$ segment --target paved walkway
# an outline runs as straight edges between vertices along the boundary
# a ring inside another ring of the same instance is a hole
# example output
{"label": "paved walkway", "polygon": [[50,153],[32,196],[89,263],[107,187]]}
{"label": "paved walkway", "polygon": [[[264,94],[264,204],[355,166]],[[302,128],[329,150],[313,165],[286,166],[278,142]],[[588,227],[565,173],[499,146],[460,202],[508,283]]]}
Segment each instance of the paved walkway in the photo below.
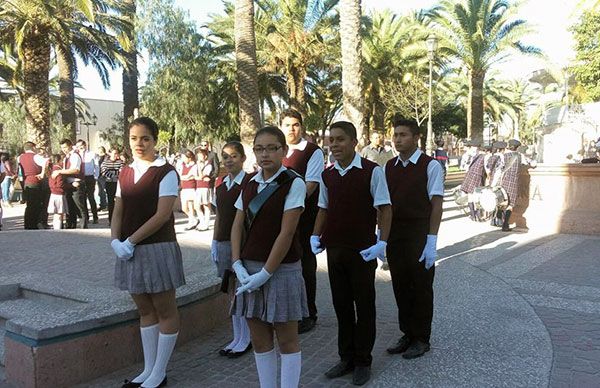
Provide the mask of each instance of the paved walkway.
{"label": "paved walkway", "polygon": [[[478,387],[485,386],[526,387],[600,387],[600,268],[599,264],[600,236],[554,235],[503,233],[487,225],[470,222],[458,212],[448,197],[439,242],[442,260],[438,265],[435,284],[435,309],[431,352],[421,359],[407,361],[398,356],[386,355],[385,348],[399,337],[389,272],[377,270],[378,332],[374,352],[372,387]],[[81,232],[65,231],[0,232],[0,247],[10,258],[0,260],[0,274],[22,277],[24,272],[58,279],[68,269],[70,275],[97,287],[110,287],[112,276],[106,230],[85,231],[87,255],[66,255],[64,246]],[[217,350],[229,341],[230,327],[224,325],[177,349],[168,370],[170,385],[178,387],[253,387],[258,385],[253,357],[249,354],[234,361],[217,356]],[[336,322],[331,303],[324,255],[319,255],[318,292],[319,321],[315,330],[301,336],[303,357],[302,385],[306,387],[351,387],[350,376],[332,381],[324,378],[323,372],[337,360],[336,341]],[[183,245],[196,249],[196,261],[191,260],[187,266],[190,271],[205,271],[211,233],[189,232],[179,234]],[[82,385],[95,387],[118,386],[123,379],[134,376],[141,365],[136,365]],[[14,244],[25,237],[34,237],[33,244]],[[54,243],[49,249],[47,237],[51,232]],[[10,229],[15,222],[9,219],[6,223]],[[3,372],[0,367],[0,387]]]}

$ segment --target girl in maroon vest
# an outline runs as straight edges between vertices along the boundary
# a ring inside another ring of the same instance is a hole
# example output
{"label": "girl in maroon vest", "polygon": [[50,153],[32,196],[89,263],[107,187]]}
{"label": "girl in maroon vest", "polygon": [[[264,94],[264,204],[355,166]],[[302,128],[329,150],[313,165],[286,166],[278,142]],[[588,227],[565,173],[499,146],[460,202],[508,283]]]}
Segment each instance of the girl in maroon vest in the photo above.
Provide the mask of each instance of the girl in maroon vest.
{"label": "girl in maroon vest", "polygon": [[277,336],[281,355],[281,387],[296,387],[299,382],[301,366],[301,356],[298,333],[298,321],[308,316],[306,295],[300,260],[301,250],[297,232],[298,221],[303,210],[306,193],[306,185],[298,175],[282,166],[282,160],[287,152],[285,136],[277,127],[265,127],[258,131],[254,140],[254,153],[261,170],[249,180],[235,204],[237,210],[231,232],[232,256],[232,266],[236,274],[239,286],[232,307],[232,314],[245,316],[250,329],[256,364],[261,387],[277,387],[278,358],[274,348],[273,337],[275,332]]}
{"label": "girl in maroon vest", "polygon": [[179,318],[174,290],[185,284],[181,251],[176,239],[174,225],[173,206],[177,198],[179,181],[175,169],[162,158],[156,157],[156,144],[158,136],[158,126],[151,118],[141,117],[132,121],[129,128],[129,141],[134,160],[131,164],[122,168],[119,177],[111,226],[112,246],[117,256],[115,268],[115,283],[120,289],[129,291],[140,315],[141,336],[144,356],[144,371],[130,381],[126,381],[123,387],[157,387],[166,385],[166,367],[175,345],[179,329]]}
{"label": "girl in maroon vest", "polygon": [[197,168],[196,159],[194,153],[187,149],[182,156],[182,162],[180,165],[179,173],[181,181],[181,190],[180,195],[182,211],[188,216],[188,224],[185,230],[192,230],[198,225],[198,220],[194,217]]}
{"label": "girl in maroon vest", "polygon": [[208,158],[208,151],[205,149],[200,149],[197,154],[197,163],[196,190],[195,205],[196,211],[200,220],[197,230],[202,231],[208,230],[211,212],[210,208],[211,200],[211,176],[213,168],[211,162]]}
{"label": "girl in maroon vest", "polygon": [[[51,174],[48,180],[50,191],[50,197],[47,209],[48,214],[53,214],[53,229],[55,230],[62,229],[63,220],[64,216],[68,211],[66,197],[64,187],[64,180],[62,175],[57,175],[53,178]],[[62,158],[60,154],[53,154],[51,160],[50,171],[62,170]]]}
{"label": "girl in maroon vest", "polygon": [[[216,215],[211,252],[211,257],[217,268],[218,277],[230,276],[231,272],[231,229],[236,212],[235,203],[241,191],[251,177],[242,170],[246,157],[242,144],[235,141],[228,143],[223,147],[222,156],[225,168],[228,174],[223,179],[219,178],[217,182],[216,195],[213,201],[216,211]],[[245,353],[251,347],[250,338],[250,332],[244,316],[232,314],[233,340],[223,349],[219,350],[220,355],[232,358],[238,357]],[[234,284],[235,277],[231,276],[231,279],[225,280],[229,285]],[[231,286],[229,291],[235,291]]]}

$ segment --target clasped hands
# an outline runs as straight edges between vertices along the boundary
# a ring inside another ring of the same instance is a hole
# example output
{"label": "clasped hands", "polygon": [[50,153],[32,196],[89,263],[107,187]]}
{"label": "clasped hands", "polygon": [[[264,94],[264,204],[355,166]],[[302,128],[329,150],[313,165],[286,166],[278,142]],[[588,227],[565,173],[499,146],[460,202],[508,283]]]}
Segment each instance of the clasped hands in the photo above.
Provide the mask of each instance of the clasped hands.
{"label": "clasped hands", "polygon": [[263,285],[270,279],[272,275],[263,267],[260,271],[252,275],[249,275],[241,260],[237,260],[233,263],[232,267],[238,279],[242,285],[236,291],[236,295],[240,295],[244,292],[250,293],[258,289]]}
{"label": "clasped hands", "polygon": [[135,244],[133,244],[128,237],[125,241],[121,241],[118,239],[114,239],[110,242],[114,252],[119,259],[124,260],[128,260],[133,257],[134,252],[135,248]]}

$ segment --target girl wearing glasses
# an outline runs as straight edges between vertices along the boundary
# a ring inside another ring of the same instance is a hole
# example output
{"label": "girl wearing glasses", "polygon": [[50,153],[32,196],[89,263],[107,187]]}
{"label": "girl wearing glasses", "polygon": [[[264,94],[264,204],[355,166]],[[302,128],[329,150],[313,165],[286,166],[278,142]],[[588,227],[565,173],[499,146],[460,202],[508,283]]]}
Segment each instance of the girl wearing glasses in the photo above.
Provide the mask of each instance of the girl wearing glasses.
{"label": "girl wearing glasses", "polygon": [[[262,168],[245,186],[235,204],[237,210],[231,232],[232,256],[233,267],[238,280],[236,296],[232,305],[232,314],[245,316],[250,329],[256,364],[261,387],[277,387],[278,356],[274,348],[273,334],[277,335],[281,360],[281,386],[296,387],[299,383],[301,367],[301,355],[298,334],[298,321],[308,316],[307,301],[300,260],[301,248],[296,230],[300,216],[304,208],[306,186],[300,177],[282,165],[282,160],[287,152],[285,135],[277,127],[265,127],[258,131],[254,139],[254,151],[257,163]],[[245,218],[255,215],[251,222]]]}

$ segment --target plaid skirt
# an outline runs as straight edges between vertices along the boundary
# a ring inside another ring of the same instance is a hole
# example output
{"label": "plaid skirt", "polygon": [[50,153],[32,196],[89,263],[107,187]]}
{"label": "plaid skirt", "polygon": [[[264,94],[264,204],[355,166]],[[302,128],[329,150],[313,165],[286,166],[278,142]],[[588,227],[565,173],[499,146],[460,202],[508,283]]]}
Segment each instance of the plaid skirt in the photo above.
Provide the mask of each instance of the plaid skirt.
{"label": "plaid skirt", "polygon": [[137,245],[134,251],[134,256],[128,260],[122,260],[116,257],[115,270],[115,284],[117,288],[128,291],[132,294],[153,293],[158,293],[178,288],[186,283],[183,269],[182,254],[178,242],[164,242],[151,244]]}
{"label": "plaid skirt", "polygon": [[[268,323],[298,321],[309,316],[305,286],[302,272],[301,261],[291,263],[282,263],[272,276],[261,288],[250,293],[246,292],[235,297],[231,304],[230,314],[250,318],[256,318]],[[249,274],[257,273],[262,269],[264,262],[248,260],[242,260]],[[236,288],[242,285],[236,280]]]}
{"label": "plaid skirt", "polygon": [[223,275],[226,270],[231,270],[231,241],[217,241],[217,262],[215,263],[217,271],[217,276],[223,279]]}

